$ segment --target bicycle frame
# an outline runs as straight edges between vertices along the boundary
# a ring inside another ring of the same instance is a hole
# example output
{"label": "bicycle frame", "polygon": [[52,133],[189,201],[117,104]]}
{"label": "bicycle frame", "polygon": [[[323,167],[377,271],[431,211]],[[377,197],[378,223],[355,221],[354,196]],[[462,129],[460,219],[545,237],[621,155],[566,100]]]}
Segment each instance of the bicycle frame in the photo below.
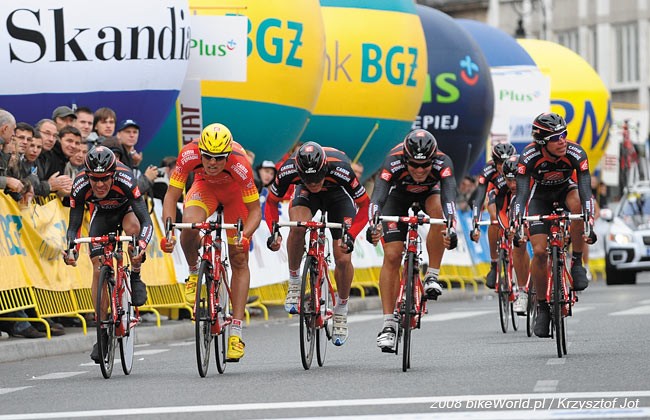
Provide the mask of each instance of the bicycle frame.
{"label": "bicycle frame", "polygon": [[[74,242],[77,244],[85,243],[92,244],[99,244],[103,246],[103,255],[101,259],[101,265],[109,268],[115,283],[109,303],[109,308],[111,312],[112,321],[115,325],[115,336],[119,338],[128,335],[129,330],[140,322],[139,312],[139,308],[135,306],[135,318],[129,321],[125,324],[122,319],[125,314],[125,308],[122,307],[122,296],[126,287],[130,287],[128,280],[129,269],[127,264],[125,267],[123,260],[124,259],[123,242],[134,242],[133,236],[119,236],[114,233],[109,234],[97,237],[76,238]],[[96,312],[99,312],[99,308],[95,308]]]}

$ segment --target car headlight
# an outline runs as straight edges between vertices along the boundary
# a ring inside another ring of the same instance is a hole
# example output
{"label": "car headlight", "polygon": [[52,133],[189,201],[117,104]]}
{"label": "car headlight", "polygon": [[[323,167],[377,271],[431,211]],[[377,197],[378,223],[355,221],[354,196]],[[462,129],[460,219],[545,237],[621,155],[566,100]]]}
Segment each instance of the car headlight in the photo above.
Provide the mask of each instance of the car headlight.
{"label": "car headlight", "polygon": [[609,240],[614,242],[618,244],[627,244],[633,242],[633,238],[631,234],[619,233],[610,233],[609,236]]}

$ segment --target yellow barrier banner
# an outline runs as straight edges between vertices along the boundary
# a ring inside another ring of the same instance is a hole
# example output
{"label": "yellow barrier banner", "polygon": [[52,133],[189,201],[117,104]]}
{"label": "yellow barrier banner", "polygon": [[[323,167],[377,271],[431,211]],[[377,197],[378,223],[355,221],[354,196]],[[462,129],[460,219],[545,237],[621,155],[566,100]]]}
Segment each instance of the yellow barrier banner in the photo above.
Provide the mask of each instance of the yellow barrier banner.
{"label": "yellow barrier banner", "polygon": [[[92,279],[92,267],[88,254],[88,249],[85,244],[81,249],[77,267],[66,266],[62,259],[62,252],[66,246],[66,237],[69,209],[64,207],[59,200],[53,200],[43,205],[31,205],[21,210],[13,199],[0,192],[0,260],[0,270],[3,274],[0,283],[0,290],[7,290],[27,286],[31,286],[47,290],[60,291],[90,287]],[[154,217],[154,236],[147,250],[147,259],[142,269],[142,277],[147,285],[160,285],[176,283],[172,258],[159,250],[159,239],[163,232]],[[83,236],[87,234],[87,216],[82,231]]]}

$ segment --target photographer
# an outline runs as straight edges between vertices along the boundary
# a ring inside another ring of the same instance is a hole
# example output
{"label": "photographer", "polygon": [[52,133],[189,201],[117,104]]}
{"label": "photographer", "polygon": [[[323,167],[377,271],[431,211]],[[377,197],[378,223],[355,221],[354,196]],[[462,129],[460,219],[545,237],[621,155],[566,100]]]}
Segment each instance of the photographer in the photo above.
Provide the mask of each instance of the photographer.
{"label": "photographer", "polygon": [[[153,183],[152,192],[153,197],[158,199],[163,200],[168,188],[170,176],[176,165],[176,157],[172,156],[169,156],[162,159],[160,165],[157,169],[157,176]],[[180,223],[182,220],[182,214],[181,210],[177,205],[176,214],[176,222]],[[192,182],[189,178],[187,184],[191,186]],[[178,202],[182,203],[182,198],[180,198]]]}

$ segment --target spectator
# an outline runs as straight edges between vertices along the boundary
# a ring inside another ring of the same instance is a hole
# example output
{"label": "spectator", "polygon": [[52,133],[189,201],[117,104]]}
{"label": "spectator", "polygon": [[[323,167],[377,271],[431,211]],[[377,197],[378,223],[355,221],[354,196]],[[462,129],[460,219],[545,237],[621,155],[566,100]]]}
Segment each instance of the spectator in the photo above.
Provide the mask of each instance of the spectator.
{"label": "spectator", "polygon": [[465,211],[469,210],[469,202],[470,198],[476,189],[476,182],[473,176],[466,175],[462,180],[458,187],[457,201],[456,200],[459,211]]}
{"label": "spectator", "polygon": [[55,123],[57,131],[61,131],[64,127],[69,126],[74,126],[74,123],[77,117],[74,111],[70,107],[64,106],[59,106],[54,110],[52,115],[52,119]]}
{"label": "spectator", "polygon": [[90,108],[84,107],[78,107],[75,112],[77,118],[74,121],[73,126],[77,128],[80,132],[82,137],[82,142],[87,142],[89,137],[93,130],[93,125],[94,117],[93,113]]}
{"label": "spectator", "polygon": [[[257,168],[258,177],[261,183],[261,187],[268,187],[273,181],[277,172],[275,165],[272,161],[268,160],[264,160]],[[258,191],[261,191],[261,188],[258,188]]]}
{"label": "spectator", "polygon": [[[158,169],[158,175],[154,182],[152,189],[152,193],[153,197],[158,199],[163,200],[168,188],[171,174],[176,167],[176,162],[177,158],[174,156],[168,156],[163,158]],[[182,212],[178,205],[176,211],[175,222],[179,223],[182,222]],[[186,185],[191,185],[192,184],[188,176],[188,181]],[[183,203],[183,198],[179,197],[179,203]]]}
{"label": "spectator", "polygon": [[358,162],[352,162],[351,166],[358,180],[361,182],[364,170],[364,167],[362,163],[357,161]]}
{"label": "spectator", "polygon": [[42,151],[39,157],[38,165],[39,167],[39,176],[43,180],[47,180],[46,176],[50,169],[52,150],[57,140],[58,131],[56,128],[56,124],[51,119],[42,119],[35,126],[36,133],[42,138]]}
{"label": "spectator", "polygon": [[21,178],[29,181],[33,188],[35,195],[41,197],[46,197],[57,189],[57,183],[55,179],[53,180],[52,185],[47,181],[40,179],[38,171],[39,171],[38,160],[42,150],[42,140],[39,134],[37,132],[27,144],[26,150],[24,156],[20,169]]}
{"label": "spectator", "polygon": [[109,137],[114,135],[115,129],[116,120],[116,116],[115,112],[111,108],[103,107],[96,110],[94,114],[93,129],[96,133],[98,137]]}
{"label": "spectator", "polygon": [[56,173],[63,174],[67,163],[72,155],[73,156],[81,146],[81,133],[75,127],[69,126],[65,126],[58,134],[58,140],[52,149],[49,158],[50,162],[49,171],[44,175],[48,178]]}
{"label": "spectator", "polygon": [[[143,175],[139,169],[133,169],[133,173],[137,180],[137,184],[139,189],[142,194],[147,194],[152,192],[154,182],[158,175],[158,169],[156,166],[150,165]],[[128,166],[128,161],[125,161],[125,156],[128,156],[123,144],[121,144],[117,138],[112,136],[107,138],[99,138],[102,145],[110,149],[115,155],[118,161]]]}
{"label": "spectator", "polygon": [[[24,187],[20,180],[7,174],[7,165],[9,161],[9,156],[6,156],[0,149],[0,190],[7,190],[18,193],[22,191]],[[11,142],[14,135],[16,124],[14,116],[6,110],[0,109],[0,145]]]}
{"label": "spectator", "polygon": [[143,158],[142,153],[138,153],[135,147],[138,141],[140,132],[140,127],[137,122],[131,119],[128,119],[121,122],[116,136],[125,153],[122,157],[122,162],[130,168],[133,169],[137,169]]}

